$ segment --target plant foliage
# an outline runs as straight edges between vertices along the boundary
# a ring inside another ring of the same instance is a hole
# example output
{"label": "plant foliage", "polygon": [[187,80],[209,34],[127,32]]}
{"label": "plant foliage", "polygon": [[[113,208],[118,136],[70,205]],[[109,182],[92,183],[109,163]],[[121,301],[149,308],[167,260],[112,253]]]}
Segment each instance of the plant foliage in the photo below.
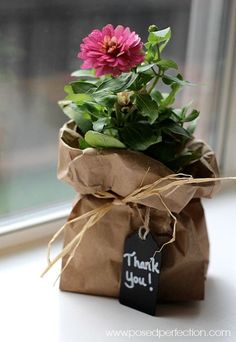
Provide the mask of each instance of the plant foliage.
{"label": "plant foliage", "polygon": [[[109,148],[130,149],[140,151],[162,162],[174,171],[180,171],[183,167],[200,158],[199,152],[190,150],[186,147],[188,142],[192,139],[196,120],[200,112],[195,109],[190,109],[190,105],[175,109],[174,105],[177,93],[185,86],[191,85],[178,71],[178,66],[174,61],[162,58],[161,54],[171,37],[171,28],[159,30],[153,24],[149,29],[148,41],[145,45],[145,61],[127,73],[124,73],[117,77],[109,75],[96,78],[94,70],[78,70],[71,75],[77,79],[65,86],[66,98],[58,103],[67,116],[75,121],[82,136],[80,143],[81,148],[93,147],[98,148]],[[165,93],[161,92],[157,87],[162,84],[169,90]]]}

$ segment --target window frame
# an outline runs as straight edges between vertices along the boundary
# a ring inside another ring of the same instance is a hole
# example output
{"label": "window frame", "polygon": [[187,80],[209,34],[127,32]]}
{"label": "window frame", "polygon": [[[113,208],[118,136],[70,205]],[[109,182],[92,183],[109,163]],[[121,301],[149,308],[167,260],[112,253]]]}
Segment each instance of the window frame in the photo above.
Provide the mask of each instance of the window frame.
{"label": "window frame", "polygon": [[233,0],[230,13],[230,21],[228,35],[228,43],[226,47],[226,56],[224,66],[224,72],[222,80],[223,85],[222,90],[218,97],[217,107],[219,107],[217,131],[215,144],[219,156],[221,169],[226,175],[236,171],[236,158],[232,158],[232,147],[235,143],[236,121],[236,97],[233,95],[236,94],[236,43],[235,39],[236,35],[236,2]]}
{"label": "window frame", "polygon": [[[236,170],[236,159],[232,157],[232,149],[229,148],[235,143],[236,119],[235,111],[236,105],[236,98],[232,95],[236,93],[236,45],[235,41],[236,33],[236,1],[210,0],[203,2],[197,0],[193,0],[190,21],[185,75],[186,79],[192,79],[192,66],[195,64],[202,64],[198,81],[200,85],[194,89],[186,88],[183,95],[184,102],[188,102],[190,98],[197,98],[201,100],[196,104],[201,112],[197,133],[201,130],[200,138],[209,142],[216,154],[222,175],[228,175]],[[202,39],[208,42],[205,50],[202,44]],[[203,17],[208,19],[202,22]],[[211,60],[210,67],[207,61]],[[209,97],[214,99],[209,102]]]}

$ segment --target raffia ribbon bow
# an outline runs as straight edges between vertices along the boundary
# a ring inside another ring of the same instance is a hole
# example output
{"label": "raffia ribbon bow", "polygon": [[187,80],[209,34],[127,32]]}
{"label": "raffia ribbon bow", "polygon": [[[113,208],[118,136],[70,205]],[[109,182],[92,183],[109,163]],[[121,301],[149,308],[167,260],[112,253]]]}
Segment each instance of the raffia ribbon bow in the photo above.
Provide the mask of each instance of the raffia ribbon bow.
{"label": "raffia ribbon bow", "polygon": [[[70,254],[59,276],[62,274],[74,256],[76,251],[80,244],[83,237],[87,230],[93,226],[116,205],[123,205],[136,204],[140,201],[152,196],[158,196],[164,208],[173,220],[173,230],[171,239],[163,244],[158,251],[161,251],[166,245],[175,242],[177,220],[175,216],[166,205],[162,198],[162,193],[171,189],[190,184],[196,184],[220,181],[223,180],[236,180],[236,177],[210,178],[194,178],[189,175],[179,173],[177,174],[173,174],[159,179],[153,183],[143,186],[141,186],[126,197],[122,198],[108,192],[99,192],[93,195],[96,197],[104,199],[110,199],[110,202],[73,219],[65,223],[61,228],[48,243],[48,264],[41,277],[45,275],[57,261],[61,259],[68,254]],[[51,260],[51,247],[54,242],[69,224],[74,223],[83,219],[88,219],[78,234],[62,249],[60,253]],[[171,183],[162,184],[169,180],[171,180]]]}

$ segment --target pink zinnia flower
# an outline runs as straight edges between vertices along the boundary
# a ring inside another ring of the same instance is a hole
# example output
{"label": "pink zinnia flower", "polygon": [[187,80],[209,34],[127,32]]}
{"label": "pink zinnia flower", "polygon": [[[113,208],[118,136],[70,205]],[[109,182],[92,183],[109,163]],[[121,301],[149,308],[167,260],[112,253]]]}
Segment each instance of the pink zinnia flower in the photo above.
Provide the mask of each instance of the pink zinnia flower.
{"label": "pink zinnia flower", "polygon": [[134,67],[141,63],[144,59],[144,54],[142,50],[143,44],[139,36],[135,32],[131,32],[129,27],[125,28],[119,24],[115,29],[110,23],[100,30],[96,29],[91,32],[88,36],[83,39],[83,43],[80,45],[81,51],[78,55],[84,62],[81,67],[83,69],[95,68],[97,76],[108,74],[112,74],[113,76],[117,76],[124,72],[129,72]]}

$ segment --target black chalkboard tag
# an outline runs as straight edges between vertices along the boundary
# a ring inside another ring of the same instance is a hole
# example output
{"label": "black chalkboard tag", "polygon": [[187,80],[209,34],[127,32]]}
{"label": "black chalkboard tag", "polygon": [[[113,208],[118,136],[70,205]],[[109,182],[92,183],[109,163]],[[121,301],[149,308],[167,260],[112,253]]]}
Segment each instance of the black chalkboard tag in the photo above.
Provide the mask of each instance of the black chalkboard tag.
{"label": "black chalkboard tag", "polygon": [[161,252],[156,252],[159,248],[151,233],[149,232],[144,240],[140,238],[138,233],[136,232],[126,239],[124,247],[120,292],[119,299],[120,303],[127,306],[151,315],[155,315],[155,311],[158,291],[158,284],[161,262]]}

